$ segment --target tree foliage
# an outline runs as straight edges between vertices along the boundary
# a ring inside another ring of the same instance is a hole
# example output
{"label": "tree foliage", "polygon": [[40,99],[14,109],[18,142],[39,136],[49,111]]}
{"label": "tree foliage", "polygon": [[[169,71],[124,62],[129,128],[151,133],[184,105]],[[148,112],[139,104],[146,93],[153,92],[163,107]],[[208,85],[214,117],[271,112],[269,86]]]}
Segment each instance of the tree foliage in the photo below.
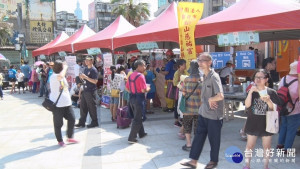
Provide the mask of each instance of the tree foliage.
{"label": "tree foliage", "polygon": [[147,20],[150,15],[150,12],[148,8],[148,4],[146,3],[140,3],[136,4],[135,5],[134,0],[111,0],[111,3],[119,3],[119,5],[115,7],[112,11],[112,14],[117,15],[117,16],[122,15],[126,18],[128,22],[135,26],[140,26],[140,25],[143,20]]}
{"label": "tree foliage", "polygon": [[[12,33],[12,29],[13,25],[10,23],[0,21],[0,46],[4,46],[8,44],[13,32]],[[2,21],[2,18],[1,19]]]}

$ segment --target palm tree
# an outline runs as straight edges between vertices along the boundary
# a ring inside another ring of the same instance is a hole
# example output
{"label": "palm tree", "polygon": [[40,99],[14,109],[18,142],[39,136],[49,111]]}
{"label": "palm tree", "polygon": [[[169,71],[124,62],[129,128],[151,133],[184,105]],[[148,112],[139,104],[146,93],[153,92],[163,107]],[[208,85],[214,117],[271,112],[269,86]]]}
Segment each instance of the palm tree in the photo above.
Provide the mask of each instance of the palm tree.
{"label": "palm tree", "polygon": [[120,3],[119,5],[115,7],[112,11],[112,14],[119,16],[119,15],[123,15],[132,25],[136,26],[140,26],[142,20],[147,20],[150,15],[150,11],[149,11],[147,3],[142,3],[134,4],[134,1],[132,0],[111,0],[111,3]]}
{"label": "palm tree", "polygon": [[0,46],[3,46],[7,45],[11,37],[12,33],[12,24],[5,22],[0,21]]}

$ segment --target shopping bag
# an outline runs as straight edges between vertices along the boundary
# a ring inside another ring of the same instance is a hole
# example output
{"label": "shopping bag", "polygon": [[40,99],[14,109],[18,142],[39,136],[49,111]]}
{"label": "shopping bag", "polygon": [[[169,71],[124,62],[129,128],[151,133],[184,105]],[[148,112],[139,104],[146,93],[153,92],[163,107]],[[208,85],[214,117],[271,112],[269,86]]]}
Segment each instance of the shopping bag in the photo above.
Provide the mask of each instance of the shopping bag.
{"label": "shopping bag", "polygon": [[276,112],[277,108],[277,107],[274,103],[273,108],[274,108],[273,111],[267,111],[266,114],[266,130],[267,132],[275,134],[278,133],[279,129],[279,115],[277,110]]}
{"label": "shopping bag", "polygon": [[186,111],[186,99],[183,95],[180,100],[179,109],[182,113],[185,113]]}

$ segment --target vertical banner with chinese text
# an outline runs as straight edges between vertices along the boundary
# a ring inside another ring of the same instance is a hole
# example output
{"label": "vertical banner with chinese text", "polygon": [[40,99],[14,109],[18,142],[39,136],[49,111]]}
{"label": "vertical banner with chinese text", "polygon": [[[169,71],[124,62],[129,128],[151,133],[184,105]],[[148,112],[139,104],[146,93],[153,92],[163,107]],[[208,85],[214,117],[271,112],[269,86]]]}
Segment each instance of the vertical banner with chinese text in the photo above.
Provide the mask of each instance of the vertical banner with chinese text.
{"label": "vertical banner with chinese text", "polygon": [[102,98],[101,107],[108,108],[109,108],[110,100],[110,83],[111,83],[108,79],[109,75],[112,73],[110,69],[110,66],[113,65],[112,54],[110,53],[106,53],[104,54],[103,55],[103,61],[104,65],[103,66],[104,72],[103,83],[102,94]]}
{"label": "vertical banner with chinese text", "polygon": [[65,56],[65,60],[68,66],[68,68],[66,74],[67,82],[69,83],[69,87],[71,87],[74,82],[75,84],[75,70],[76,60],[76,56]]}
{"label": "vertical banner with chinese text", "polygon": [[191,60],[196,59],[196,50],[194,34],[195,30],[195,27],[200,18],[201,18],[203,11],[204,4],[202,3],[183,2],[179,2],[177,12],[178,10],[178,26],[179,36],[180,52],[180,56],[181,58],[186,60],[187,62],[187,69],[189,66],[189,64]]}

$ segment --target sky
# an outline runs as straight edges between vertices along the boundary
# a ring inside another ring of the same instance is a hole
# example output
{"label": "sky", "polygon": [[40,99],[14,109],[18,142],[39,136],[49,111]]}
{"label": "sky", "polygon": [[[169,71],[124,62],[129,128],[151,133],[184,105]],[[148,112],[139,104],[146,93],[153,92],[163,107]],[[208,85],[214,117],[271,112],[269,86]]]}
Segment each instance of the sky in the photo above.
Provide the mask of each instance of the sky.
{"label": "sky", "polygon": [[[57,12],[62,11],[67,11],[69,13],[74,13],[74,12],[76,8],[77,0],[56,0],[56,10]],[[83,20],[88,20],[88,5],[94,1],[95,0],[79,0],[81,11],[82,9],[82,14]],[[155,8],[157,9],[157,0],[140,0],[141,1],[149,2],[153,4],[151,4],[152,12],[151,12],[153,16],[153,13],[156,11]],[[102,2],[110,2],[110,0],[102,0]]]}

